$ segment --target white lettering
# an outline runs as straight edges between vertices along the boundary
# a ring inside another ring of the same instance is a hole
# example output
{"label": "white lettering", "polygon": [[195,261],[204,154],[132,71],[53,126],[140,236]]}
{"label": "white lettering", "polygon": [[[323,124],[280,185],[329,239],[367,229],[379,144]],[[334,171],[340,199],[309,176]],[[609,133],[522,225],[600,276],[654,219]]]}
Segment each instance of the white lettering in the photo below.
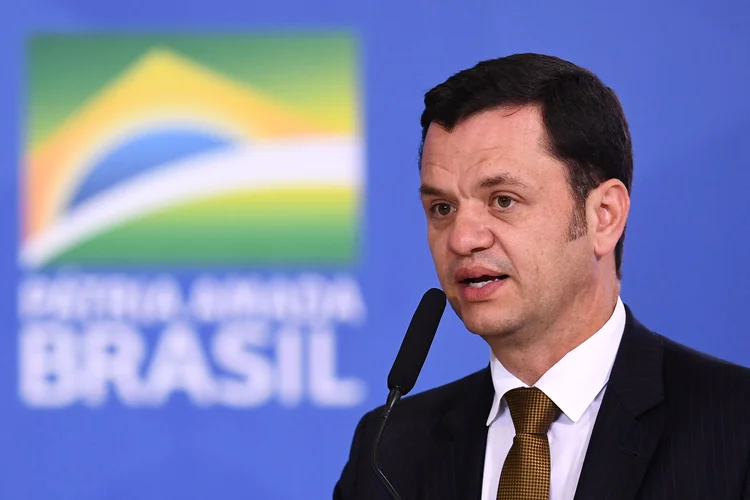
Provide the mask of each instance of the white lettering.
{"label": "white lettering", "polygon": [[149,322],[154,321],[166,322],[173,318],[176,318],[182,312],[183,304],[183,298],[180,288],[174,279],[167,277],[162,277],[150,282],[143,292],[141,317],[148,318]]}
{"label": "white lettering", "polygon": [[156,404],[163,404],[174,390],[184,390],[195,404],[204,406],[213,402],[215,388],[209,367],[204,356],[200,341],[195,332],[183,324],[176,324],[169,327],[163,334],[156,348],[150,368],[147,385],[150,400]]}
{"label": "white lettering", "polygon": [[361,403],[365,397],[365,386],[362,381],[354,378],[340,379],[336,377],[336,360],[335,337],[333,333],[327,330],[322,329],[311,333],[310,338],[309,360],[310,374],[310,395],[313,401],[323,406],[354,406]]}
{"label": "white lettering", "polygon": [[94,408],[116,401],[131,407],[166,405],[174,393],[183,392],[192,403],[201,406],[217,404],[235,408],[252,408],[276,402],[282,407],[294,408],[306,401],[318,406],[335,407],[359,405],[366,397],[363,380],[338,375],[336,324],[361,325],[367,312],[357,280],[345,274],[331,277],[315,273],[303,273],[296,276],[248,274],[203,275],[189,283],[181,283],[176,276],[117,273],[64,273],[56,274],[32,274],[23,279],[18,289],[18,314],[24,327],[19,336],[19,395],[23,402],[34,407],[61,407],[79,402]]}
{"label": "white lettering", "polygon": [[291,327],[285,327],[276,336],[276,350],[277,366],[276,375],[279,401],[283,406],[294,407],[299,405],[303,394],[303,349],[302,336],[298,329]]}
{"label": "white lettering", "polygon": [[125,324],[117,322],[103,322],[92,325],[83,337],[83,367],[79,384],[79,390],[86,403],[91,406],[99,406],[105,403],[108,397],[109,383],[113,385],[123,402],[130,405],[142,403],[144,396],[138,372],[144,357],[144,343],[141,336]]}
{"label": "white lettering", "polygon": [[76,384],[76,335],[64,325],[52,323],[30,323],[21,334],[19,341],[20,397],[27,405],[43,407],[62,407],[72,404],[77,397]]}
{"label": "white lettering", "polygon": [[215,335],[213,345],[213,353],[216,360],[219,365],[236,374],[244,376],[242,381],[228,379],[222,380],[220,388],[220,397],[222,402],[228,406],[241,407],[250,407],[262,405],[269,400],[273,391],[273,372],[272,367],[266,357],[250,350],[250,348],[266,347],[269,341],[269,335],[266,324],[257,322],[233,323],[223,328]]}

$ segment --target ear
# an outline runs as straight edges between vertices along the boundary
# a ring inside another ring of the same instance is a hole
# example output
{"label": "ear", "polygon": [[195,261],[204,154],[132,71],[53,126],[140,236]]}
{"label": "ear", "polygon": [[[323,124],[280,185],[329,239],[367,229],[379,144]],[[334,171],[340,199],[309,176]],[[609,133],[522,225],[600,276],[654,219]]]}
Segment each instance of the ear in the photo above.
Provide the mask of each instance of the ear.
{"label": "ear", "polygon": [[630,199],[627,189],[623,183],[616,179],[609,179],[593,190],[587,199],[587,210],[589,217],[589,231],[593,241],[595,254],[601,258],[613,252],[618,241],[624,232],[630,206]]}

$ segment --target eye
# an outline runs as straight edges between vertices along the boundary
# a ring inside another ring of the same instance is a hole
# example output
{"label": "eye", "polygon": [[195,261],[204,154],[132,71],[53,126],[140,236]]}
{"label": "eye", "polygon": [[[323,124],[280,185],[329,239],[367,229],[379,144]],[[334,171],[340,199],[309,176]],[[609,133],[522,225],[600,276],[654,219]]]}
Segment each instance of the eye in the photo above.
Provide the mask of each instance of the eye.
{"label": "eye", "polygon": [[515,201],[512,197],[506,196],[496,196],[493,200],[497,207],[502,209],[506,209],[511,207]]}
{"label": "eye", "polygon": [[437,203],[430,208],[433,214],[439,217],[445,217],[449,215],[453,211],[453,207],[447,203]]}

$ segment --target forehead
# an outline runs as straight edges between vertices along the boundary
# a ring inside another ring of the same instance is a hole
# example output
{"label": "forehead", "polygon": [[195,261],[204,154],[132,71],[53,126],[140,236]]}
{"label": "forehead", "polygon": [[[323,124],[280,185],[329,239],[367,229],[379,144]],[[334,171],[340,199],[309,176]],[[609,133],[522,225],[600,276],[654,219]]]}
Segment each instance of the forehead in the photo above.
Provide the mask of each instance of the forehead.
{"label": "forehead", "polygon": [[463,179],[498,173],[509,174],[530,181],[544,182],[546,177],[564,174],[562,163],[550,156],[546,146],[546,134],[540,110],[535,105],[511,108],[500,108],[482,112],[472,116],[461,122],[450,131],[433,123],[428,129],[423,148],[421,170],[422,180],[448,176]]}

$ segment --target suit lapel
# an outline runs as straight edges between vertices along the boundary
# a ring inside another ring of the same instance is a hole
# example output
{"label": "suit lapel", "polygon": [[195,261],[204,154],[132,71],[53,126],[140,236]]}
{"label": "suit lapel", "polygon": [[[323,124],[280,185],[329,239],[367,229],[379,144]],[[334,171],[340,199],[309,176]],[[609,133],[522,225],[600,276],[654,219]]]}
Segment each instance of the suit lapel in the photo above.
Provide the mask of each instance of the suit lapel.
{"label": "suit lapel", "polygon": [[474,375],[479,380],[467,386],[471,388],[454,401],[446,411],[433,430],[433,447],[423,465],[423,476],[427,479],[423,484],[423,491],[417,497],[432,500],[480,500],[482,483],[487,433],[486,419],[489,413],[494,393],[489,367]]}
{"label": "suit lapel", "polygon": [[662,434],[663,426],[663,409],[661,403],[664,398],[662,371],[663,347],[661,338],[648,330],[635,319],[630,310],[626,308],[627,317],[625,330],[591,437],[574,500],[632,500],[637,494],[648,464]]}

